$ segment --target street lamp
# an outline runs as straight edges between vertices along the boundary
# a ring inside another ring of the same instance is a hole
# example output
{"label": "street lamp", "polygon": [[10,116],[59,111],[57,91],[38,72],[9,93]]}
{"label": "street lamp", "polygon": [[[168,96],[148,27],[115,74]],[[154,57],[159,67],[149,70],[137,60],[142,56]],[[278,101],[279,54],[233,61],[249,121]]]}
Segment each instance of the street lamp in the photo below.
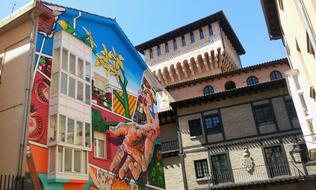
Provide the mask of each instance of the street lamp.
{"label": "street lamp", "polygon": [[301,163],[302,164],[305,176],[309,175],[308,174],[304,160],[302,160],[302,156],[303,150],[300,145],[296,142],[295,143],[291,151],[289,151],[291,157],[295,164]]}

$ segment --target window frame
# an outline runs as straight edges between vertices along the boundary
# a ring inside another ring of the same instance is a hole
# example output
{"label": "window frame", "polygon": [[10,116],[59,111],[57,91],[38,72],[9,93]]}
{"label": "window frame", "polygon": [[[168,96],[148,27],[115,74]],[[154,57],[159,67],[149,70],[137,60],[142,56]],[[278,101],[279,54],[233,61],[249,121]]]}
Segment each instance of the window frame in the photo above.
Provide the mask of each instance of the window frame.
{"label": "window frame", "polygon": [[[194,166],[196,179],[201,179],[207,177],[209,174],[209,165],[207,159],[201,159],[199,160],[194,160]],[[201,167],[200,170],[201,168],[202,175],[199,175],[198,168],[198,165],[200,165],[199,167]],[[205,167],[206,165],[206,169]]]}
{"label": "window frame", "polygon": [[160,56],[161,56],[161,50],[160,45],[157,45],[157,55]]}
{"label": "window frame", "polygon": [[[203,92],[204,96],[211,95],[209,94],[214,94],[215,92],[214,88],[210,85],[206,86],[205,86],[203,90]],[[211,92],[208,92],[209,89]]]}
{"label": "window frame", "polygon": [[[234,81],[227,81],[224,85],[225,91],[230,90],[236,89],[236,85]],[[229,88],[226,86],[230,85],[228,86],[233,85],[235,86],[233,87],[229,87]]]}
{"label": "window frame", "polygon": [[185,35],[182,35],[181,37],[181,41],[182,47],[186,46],[186,42]]}
{"label": "window frame", "polygon": [[[221,131],[223,127],[222,121],[221,117],[219,113],[215,113],[213,114],[209,114],[205,116],[204,117],[204,129],[207,135],[209,135],[215,133],[221,132]],[[212,119],[211,120],[212,125],[211,128],[207,128],[207,124],[206,120],[208,119]],[[217,125],[214,125],[214,121],[216,121],[212,118],[214,118],[217,117],[218,121]]]}
{"label": "window frame", "polygon": [[284,101],[288,115],[289,120],[298,119],[298,118],[295,106],[293,100],[290,98],[285,98]]}
{"label": "window frame", "polygon": [[[96,136],[95,134],[94,139],[94,155],[93,153],[94,158],[101,159],[107,159],[107,139],[106,134],[101,134],[105,136],[104,137]],[[101,140],[103,143],[103,156],[101,156],[99,150],[100,150],[99,148]]]}
{"label": "window frame", "polygon": [[[253,105],[253,112],[255,120],[258,126],[262,126],[272,124],[276,124],[276,122],[273,107],[270,102],[269,103],[265,103],[257,105]],[[259,111],[258,113],[259,110],[263,116],[263,119],[260,119],[258,115]],[[269,110],[268,111],[264,110],[260,110],[258,109],[263,109],[265,108],[269,108]]]}
{"label": "window frame", "polygon": [[150,48],[149,51],[149,55],[150,59],[153,59],[154,57],[152,48]]}
{"label": "window frame", "polygon": [[173,49],[176,50],[178,49],[178,47],[176,38],[174,38],[173,41]]}
{"label": "window frame", "polygon": [[[190,137],[195,137],[202,136],[203,134],[203,132],[201,120],[199,117],[198,119],[196,119],[188,120],[188,124],[189,128]],[[198,131],[193,132],[194,130],[192,129],[198,130],[194,128],[198,128],[197,127],[199,128]]]}
{"label": "window frame", "polygon": [[203,29],[201,28],[200,27],[199,32],[200,40],[204,39],[205,38]]}
{"label": "window frame", "polygon": [[165,53],[169,53],[169,46],[168,42],[165,42]]}
{"label": "window frame", "polygon": [[[57,58],[59,62],[58,67],[59,67],[56,71],[51,74],[53,75],[59,72],[58,80],[59,78],[58,85],[58,95],[60,94],[64,96],[66,96],[76,101],[77,101],[81,102],[90,106],[91,104],[91,100],[92,96],[91,93],[91,89],[90,89],[89,93],[89,97],[86,96],[86,88],[87,84],[91,88],[91,82],[92,82],[91,78],[92,64],[88,61],[72,52],[66,48],[62,46],[54,49],[54,57],[56,53],[58,53],[60,57]],[[74,73],[70,73],[70,56],[71,54],[74,58],[75,62],[75,68]],[[83,84],[82,99],[78,99],[78,91],[77,87],[79,82]],[[70,79],[73,79],[75,85],[72,85],[71,87],[74,88],[74,96],[70,96],[70,84]],[[83,69],[80,74],[78,69],[79,60],[81,60],[83,65]],[[65,59],[63,55],[67,55],[67,59]],[[60,80],[64,77],[65,77],[65,81]],[[67,64],[62,61],[66,61],[67,60]],[[67,51],[67,54],[62,53]],[[67,67],[67,71],[65,68],[62,67]],[[87,98],[89,98],[89,101],[87,101]]]}
{"label": "window frame", "polygon": [[259,81],[257,77],[255,76],[249,76],[246,81],[248,87],[249,86],[254,85],[259,83]]}
{"label": "window frame", "polygon": [[193,31],[191,31],[190,34],[190,38],[191,44],[195,43],[196,41],[195,40],[195,36]]}
{"label": "window frame", "polygon": [[271,72],[270,73],[270,79],[271,81],[276,80],[282,79],[283,77],[282,73],[279,71],[275,70]]}
{"label": "window frame", "polygon": [[209,36],[215,35],[214,34],[214,33],[213,29],[212,24],[209,24],[208,27]]}

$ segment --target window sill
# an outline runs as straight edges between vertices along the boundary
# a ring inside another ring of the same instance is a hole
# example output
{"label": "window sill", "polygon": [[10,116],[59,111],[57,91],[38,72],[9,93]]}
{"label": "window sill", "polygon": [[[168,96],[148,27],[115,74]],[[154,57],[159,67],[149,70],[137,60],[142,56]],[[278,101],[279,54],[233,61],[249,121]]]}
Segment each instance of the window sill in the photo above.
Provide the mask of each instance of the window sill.
{"label": "window sill", "polygon": [[105,161],[109,160],[108,161],[110,160],[106,158],[93,156],[93,159],[101,160]]}
{"label": "window sill", "polygon": [[258,124],[259,126],[260,127],[270,125],[272,125],[276,123],[272,121],[268,122],[266,122]]}
{"label": "window sill", "polygon": [[197,178],[196,181],[198,182],[207,181],[209,179],[206,177],[202,178]]}
{"label": "window sill", "polygon": [[190,136],[191,141],[192,140],[199,139],[203,137],[204,137],[204,135],[201,135],[197,136]]}

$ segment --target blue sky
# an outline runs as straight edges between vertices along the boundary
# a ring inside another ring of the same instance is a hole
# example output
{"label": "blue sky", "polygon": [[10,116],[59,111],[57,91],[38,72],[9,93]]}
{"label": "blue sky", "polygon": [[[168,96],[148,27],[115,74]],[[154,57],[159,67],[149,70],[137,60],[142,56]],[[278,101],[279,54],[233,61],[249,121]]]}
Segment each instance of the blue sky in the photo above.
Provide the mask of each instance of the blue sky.
{"label": "blue sky", "polygon": [[[114,0],[110,1],[106,0],[93,0],[89,1],[85,0],[47,0],[50,2],[67,6],[83,10],[104,16],[115,18],[134,45],[137,45],[152,38],[179,27],[221,10],[223,10],[240,40],[246,50],[246,54],[241,57],[243,67],[275,59],[281,58],[286,56],[286,54],[281,41],[270,41],[268,36],[267,29],[260,3],[260,0],[177,0]],[[7,2],[0,7],[0,20],[9,14],[15,1],[16,3],[16,8],[23,6],[29,0],[3,0]]]}

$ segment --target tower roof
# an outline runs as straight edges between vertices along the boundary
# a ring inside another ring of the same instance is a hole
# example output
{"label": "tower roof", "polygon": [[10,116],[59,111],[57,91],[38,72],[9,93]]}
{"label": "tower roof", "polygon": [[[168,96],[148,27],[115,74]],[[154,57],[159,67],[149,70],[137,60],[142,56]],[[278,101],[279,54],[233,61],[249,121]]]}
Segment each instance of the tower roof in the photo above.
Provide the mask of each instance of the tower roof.
{"label": "tower roof", "polygon": [[190,32],[191,31],[196,30],[213,22],[214,22],[218,21],[221,27],[233,45],[239,55],[245,54],[245,51],[241,43],[238,38],[227,19],[223,11],[218,12],[211,15],[183,26],[161,35],[148,41],[143,43],[136,46],[136,48],[139,52],[144,53],[144,50],[148,49],[155,46],[163,43],[177,37]]}

